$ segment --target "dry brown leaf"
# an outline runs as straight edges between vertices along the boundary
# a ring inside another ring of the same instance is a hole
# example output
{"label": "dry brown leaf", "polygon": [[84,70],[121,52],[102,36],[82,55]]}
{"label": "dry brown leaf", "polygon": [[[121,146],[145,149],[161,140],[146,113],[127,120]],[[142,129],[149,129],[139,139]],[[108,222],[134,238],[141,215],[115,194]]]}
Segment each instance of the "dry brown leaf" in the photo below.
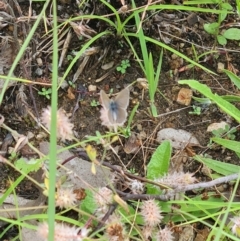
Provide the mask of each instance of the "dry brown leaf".
{"label": "dry brown leaf", "polygon": [[72,100],[75,99],[75,96],[73,92],[73,88],[71,87],[69,87],[67,91],[68,94],[67,95],[68,98]]}
{"label": "dry brown leaf", "polygon": [[181,88],[178,94],[177,99],[178,100],[176,100],[179,104],[188,106],[190,105],[193,93],[191,89],[185,88]]}

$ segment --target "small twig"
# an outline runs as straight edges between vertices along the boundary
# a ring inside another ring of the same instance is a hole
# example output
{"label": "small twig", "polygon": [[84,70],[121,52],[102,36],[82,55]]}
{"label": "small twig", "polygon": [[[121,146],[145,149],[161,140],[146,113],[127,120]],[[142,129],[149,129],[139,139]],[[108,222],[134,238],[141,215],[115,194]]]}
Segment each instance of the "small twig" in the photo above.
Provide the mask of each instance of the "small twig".
{"label": "small twig", "polygon": [[187,106],[189,107],[186,107],[179,109],[169,112],[158,115],[157,117],[161,117],[172,114],[178,112],[179,112],[186,109],[190,108],[192,106]]}
{"label": "small twig", "polygon": [[188,185],[184,187],[177,189],[174,190],[178,192],[183,192],[192,190],[202,188],[209,188],[220,184],[229,182],[233,180],[238,179],[239,175],[239,173],[235,173],[227,176],[218,178],[214,180],[208,182],[204,182],[193,184]]}
{"label": "small twig", "polygon": [[113,213],[116,209],[118,205],[117,203],[112,203],[114,204],[111,204],[108,211],[104,216],[97,226],[91,233],[94,233],[101,229],[103,227],[104,227],[105,222],[108,220],[108,219]]}

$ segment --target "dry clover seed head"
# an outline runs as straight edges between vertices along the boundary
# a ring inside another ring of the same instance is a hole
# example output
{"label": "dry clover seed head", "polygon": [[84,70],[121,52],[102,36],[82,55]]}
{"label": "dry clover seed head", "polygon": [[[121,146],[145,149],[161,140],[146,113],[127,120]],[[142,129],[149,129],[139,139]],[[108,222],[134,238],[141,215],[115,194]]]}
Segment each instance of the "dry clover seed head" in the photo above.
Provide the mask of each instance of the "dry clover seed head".
{"label": "dry clover seed head", "polygon": [[129,188],[132,190],[133,194],[142,194],[144,191],[144,184],[139,181],[135,179],[136,180],[132,180],[129,185]]}
{"label": "dry clover seed head", "polygon": [[239,237],[240,237],[240,217],[235,217],[230,220],[234,223],[233,224],[232,229],[231,229],[233,233],[234,234]]}
{"label": "dry clover seed head", "polygon": [[111,190],[105,187],[103,187],[99,189],[97,193],[96,192],[94,196],[95,202],[99,207],[101,207],[106,206],[112,203],[113,199],[113,194]]}
{"label": "dry clover seed head", "polygon": [[161,221],[163,217],[161,214],[161,212],[160,208],[157,203],[153,200],[147,200],[149,201],[144,201],[142,202],[141,211],[140,213],[142,216],[145,224],[152,227],[156,227]]}
{"label": "dry clover seed head", "polygon": [[142,231],[142,233],[145,239],[147,240],[151,237],[152,237],[155,227],[150,226],[146,225],[147,226],[143,226]]}
{"label": "dry clover seed head", "polygon": [[108,238],[108,240],[110,240],[115,241],[115,240],[119,241],[123,241],[125,240],[124,237],[124,229],[122,224],[120,223],[112,223],[114,224],[110,224],[110,226],[108,226],[106,230]]}
{"label": "dry clover seed head", "polygon": [[175,238],[171,235],[173,234],[171,230],[167,227],[165,227],[165,228],[159,231],[156,236],[156,241],[173,241],[174,239]]}
{"label": "dry clover seed head", "polygon": [[63,208],[67,208],[71,207],[75,205],[77,200],[76,194],[74,193],[72,189],[60,188],[57,190],[56,197],[56,206],[60,207],[61,209]]}
{"label": "dry clover seed head", "polygon": [[[73,125],[70,121],[68,117],[63,109],[59,109],[57,112],[57,137],[63,141],[68,140],[72,140],[73,138]],[[50,130],[51,118],[51,108],[49,105],[47,108],[43,109],[42,114],[40,118],[43,125],[49,130]]]}
{"label": "dry clover seed head", "polygon": [[180,188],[193,183],[196,181],[196,178],[192,176],[195,174],[189,173],[179,172],[175,172],[172,174],[168,174],[160,178],[154,180],[155,182],[166,185],[167,186],[173,188]]}
{"label": "dry clover seed head", "polygon": [[[89,230],[82,228],[82,231],[80,228],[72,227],[62,223],[55,223],[54,237],[54,241],[81,241],[86,237]],[[44,240],[48,240],[48,236],[49,230],[48,225],[45,221],[44,223],[39,224],[37,232],[40,237]]]}

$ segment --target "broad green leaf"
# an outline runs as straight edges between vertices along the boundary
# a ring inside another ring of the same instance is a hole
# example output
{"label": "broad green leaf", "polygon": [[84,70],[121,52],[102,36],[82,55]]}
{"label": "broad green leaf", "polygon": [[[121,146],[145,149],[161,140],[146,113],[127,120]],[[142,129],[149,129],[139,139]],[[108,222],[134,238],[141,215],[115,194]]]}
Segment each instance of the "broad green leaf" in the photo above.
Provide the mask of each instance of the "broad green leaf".
{"label": "broad green leaf", "polygon": [[208,98],[213,101],[226,113],[234,118],[239,122],[240,122],[240,110],[233,105],[229,102],[223,99],[222,97],[212,93],[211,89],[207,86],[198,82],[199,81],[193,80],[182,80],[178,82],[181,84],[188,84],[191,88],[195,89]]}
{"label": "broad green leaf", "polygon": [[216,172],[220,174],[225,176],[228,175],[236,173],[240,171],[240,167],[236,165],[228,163],[226,163],[219,161],[208,158],[205,158],[197,155],[193,158],[196,160],[204,164],[211,169]]}
{"label": "broad green leaf", "polygon": [[221,5],[220,5],[222,9],[222,10],[226,10],[227,11],[222,12],[220,15],[220,22],[224,21],[228,13],[227,10],[233,10],[231,9],[233,9],[231,5],[228,3],[221,3]]}
{"label": "broad green leaf", "polygon": [[32,171],[36,171],[40,169],[42,166],[42,162],[39,161],[39,159],[32,159],[27,162],[27,161],[23,159],[20,159],[15,162],[15,167],[20,170],[24,173],[26,174]]}
{"label": "broad green leaf", "polygon": [[240,40],[240,29],[236,28],[230,28],[226,30],[223,34],[223,35],[226,39],[235,40]]}
{"label": "broad green leaf", "polygon": [[226,38],[221,35],[217,35],[217,39],[218,43],[222,45],[226,45],[227,43],[227,42]]}
{"label": "broad green leaf", "polygon": [[[85,192],[86,192],[86,196],[81,202],[80,206],[80,210],[81,210],[89,214],[93,214],[97,207],[97,206],[94,200],[94,195],[93,191],[86,189]],[[83,217],[87,220],[90,217],[88,216]]]}
{"label": "broad green leaf", "polygon": [[225,74],[226,73],[231,80],[237,87],[239,90],[240,88],[240,78],[236,75],[230,71],[229,71],[225,69],[223,70]]}
{"label": "broad green leaf", "polygon": [[219,24],[217,22],[213,22],[215,23],[204,24],[204,29],[207,33],[215,35],[217,35],[219,30]]}
{"label": "broad green leaf", "polygon": [[[149,163],[147,166],[147,178],[151,180],[155,180],[154,179],[164,175],[166,173],[168,173],[168,171],[171,155],[172,150],[170,142],[166,140],[167,141],[162,142],[162,144],[157,148],[153,154]],[[150,194],[157,194],[157,190],[149,185],[148,184],[148,189],[147,193]]]}
{"label": "broad green leaf", "polygon": [[211,140],[220,145],[221,145],[226,148],[238,153],[240,152],[240,142],[238,141],[229,140],[221,138],[215,137],[210,139],[213,139]]}

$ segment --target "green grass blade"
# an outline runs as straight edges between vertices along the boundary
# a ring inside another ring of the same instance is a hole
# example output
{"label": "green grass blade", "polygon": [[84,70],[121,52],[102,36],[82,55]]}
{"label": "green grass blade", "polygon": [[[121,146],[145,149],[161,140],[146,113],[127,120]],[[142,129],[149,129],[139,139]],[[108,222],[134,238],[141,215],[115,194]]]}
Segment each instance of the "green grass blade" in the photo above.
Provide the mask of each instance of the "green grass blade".
{"label": "green grass blade", "polygon": [[202,84],[195,80],[182,80],[178,82],[181,84],[186,84],[190,86],[191,88],[195,89],[208,98],[213,101],[226,113],[231,116],[236,120],[239,122],[240,122],[240,110],[233,105],[229,102],[225,100],[220,96],[216,95],[218,94],[213,94],[210,88],[203,84]]}
{"label": "green grass blade", "polygon": [[205,158],[201,156],[197,155],[193,157],[195,160],[200,162],[204,164],[212,170],[220,174],[225,176],[230,175],[235,173],[240,172],[240,167],[230,163],[226,163],[219,161],[208,158]]}
{"label": "green grass blade", "polygon": [[236,75],[230,71],[229,71],[225,69],[223,70],[225,74],[226,73],[231,80],[237,87],[239,90],[240,88],[240,78]]}
{"label": "green grass blade", "polygon": [[215,137],[213,138],[211,138],[211,140],[220,145],[221,145],[226,148],[235,152],[240,153],[240,142],[238,141],[229,140],[221,138]]}
{"label": "green grass blade", "polygon": [[50,139],[50,147],[49,178],[49,186],[48,209],[48,224],[49,226],[48,241],[54,240],[55,213],[55,197],[56,177],[56,173],[57,151],[57,113],[58,93],[57,89],[58,81],[58,43],[57,20],[57,0],[53,0],[53,62],[52,83],[51,106],[51,117],[50,134],[51,132]]}

